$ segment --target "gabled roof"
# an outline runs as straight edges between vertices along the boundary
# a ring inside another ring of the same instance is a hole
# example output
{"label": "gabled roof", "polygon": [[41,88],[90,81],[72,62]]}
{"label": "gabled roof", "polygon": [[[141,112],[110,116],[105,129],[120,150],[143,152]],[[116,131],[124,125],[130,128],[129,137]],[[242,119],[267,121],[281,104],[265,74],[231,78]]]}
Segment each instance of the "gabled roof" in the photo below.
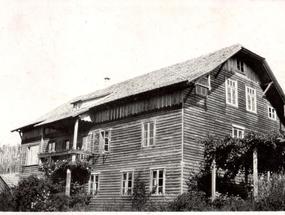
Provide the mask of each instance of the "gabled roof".
{"label": "gabled roof", "polygon": [[[191,82],[215,69],[234,55],[243,49],[243,52],[257,59],[266,63],[263,58],[242,47],[239,43],[222,49],[212,53],[205,55],[170,66],[130,79],[113,85],[107,88],[96,91],[92,93],[80,96],[62,105],[31,123],[24,126],[24,127],[32,125],[37,126],[43,125],[63,119],[76,116],[87,111],[91,108],[131,96],[168,86],[185,82]],[[93,103],[89,106],[76,110],[73,109],[73,104],[80,101],[88,101],[99,97],[98,102]],[[280,90],[281,96],[284,102],[285,100],[284,92]],[[275,79],[277,88],[281,89],[281,88]],[[21,127],[13,131],[23,128]],[[271,71],[269,71],[272,75],[274,77]]]}

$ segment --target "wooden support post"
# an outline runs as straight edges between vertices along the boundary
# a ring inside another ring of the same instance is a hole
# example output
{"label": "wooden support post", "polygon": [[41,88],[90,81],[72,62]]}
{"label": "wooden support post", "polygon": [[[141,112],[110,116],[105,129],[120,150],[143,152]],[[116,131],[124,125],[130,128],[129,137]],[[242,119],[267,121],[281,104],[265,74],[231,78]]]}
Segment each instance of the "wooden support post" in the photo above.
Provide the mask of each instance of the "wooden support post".
{"label": "wooden support post", "polygon": [[66,196],[70,196],[70,192],[71,180],[71,173],[70,169],[67,169],[66,176],[66,185],[65,194]]}
{"label": "wooden support post", "polygon": [[[74,127],[74,130],[73,143],[72,149],[75,150],[77,149],[77,143],[78,135],[79,119],[76,119]],[[76,156],[74,153],[72,156],[72,161],[75,161],[76,160]]]}
{"label": "wooden support post", "polygon": [[41,139],[40,143],[39,152],[40,153],[44,152],[43,148],[44,150],[44,129],[45,128],[41,127],[41,132],[40,130],[41,135]]}
{"label": "wooden support post", "polygon": [[270,179],[270,171],[267,171],[267,180],[269,183]]}
{"label": "wooden support post", "polygon": [[215,199],[216,195],[216,165],[215,158],[212,163],[211,178],[211,197],[212,203]]}
{"label": "wooden support post", "polygon": [[257,149],[256,146],[253,150],[253,192],[254,200],[256,201],[258,197],[258,164],[257,153]]}

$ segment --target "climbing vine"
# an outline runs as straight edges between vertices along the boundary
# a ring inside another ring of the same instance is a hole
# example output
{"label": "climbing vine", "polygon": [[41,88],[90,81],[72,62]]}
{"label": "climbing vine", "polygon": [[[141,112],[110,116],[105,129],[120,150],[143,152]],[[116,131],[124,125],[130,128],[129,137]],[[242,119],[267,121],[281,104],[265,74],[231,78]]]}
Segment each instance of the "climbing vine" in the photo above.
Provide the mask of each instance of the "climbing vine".
{"label": "climbing vine", "polygon": [[72,173],[72,182],[77,183],[81,185],[85,183],[89,180],[91,169],[91,163],[87,161],[81,160],[77,159],[79,160],[73,161],[75,162],[68,160],[60,160],[54,161],[48,162],[50,161],[43,162],[41,166],[40,165],[40,170],[44,172],[46,177],[57,183],[61,181],[65,182],[67,169],[70,169]]}
{"label": "climbing vine", "polygon": [[234,138],[230,136],[226,136],[222,138],[214,136],[209,136],[201,142],[205,145],[205,170],[210,170],[212,162],[215,158],[216,165],[218,169],[222,169],[224,172],[224,177],[227,178],[232,179],[241,171],[246,171],[246,174],[252,172],[252,153],[254,148],[257,148],[258,152],[258,171],[262,173],[268,171],[275,172],[279,172],[283,170],[285,166],[285,161],[284,163],[285,155],[285,145],[283,141],[284,136],[278,133],[274,133],[262,134],[254,132],[250,132],[242,139]]}

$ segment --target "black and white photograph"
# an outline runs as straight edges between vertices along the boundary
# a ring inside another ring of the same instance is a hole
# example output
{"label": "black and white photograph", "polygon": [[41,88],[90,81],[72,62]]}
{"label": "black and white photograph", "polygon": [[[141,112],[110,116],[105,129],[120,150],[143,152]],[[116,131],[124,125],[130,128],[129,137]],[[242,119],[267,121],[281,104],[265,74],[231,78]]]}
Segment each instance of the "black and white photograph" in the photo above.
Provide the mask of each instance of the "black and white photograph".
{"label": "black and white photograph", "polygon": [[188,212],[244,212],[285,211],[285,1],[281,0],[153,0],[0,0],[0,81],[1,115],[0,130],[0,212],[106,212],[110,213],[125,212],[147,213]]}

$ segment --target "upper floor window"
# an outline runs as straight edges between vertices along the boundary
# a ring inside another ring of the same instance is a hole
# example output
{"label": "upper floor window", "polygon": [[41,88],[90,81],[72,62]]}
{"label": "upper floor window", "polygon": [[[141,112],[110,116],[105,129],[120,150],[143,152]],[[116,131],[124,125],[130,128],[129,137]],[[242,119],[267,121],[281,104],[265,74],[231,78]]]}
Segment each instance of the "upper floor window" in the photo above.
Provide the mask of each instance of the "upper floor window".
{"label": "upper floor window", "polygon": [[211,88],[211,86],[210,75],[206,75],[208,76],[204,76],[197,80],[195,88],[196,90],[196,94],[201,96],[205,97],[207,96],[209,91]]}
{"label": "upper floor window", "polygon": [[110,148],[110,144],[111,134],[110,130],[105,130],[100,132],[102,145],[103,147],[103,151],[108,152],[109,152]]}
{"label": "upper floor window", "polygon": [[105,153],[103,152],[108,152],[110,151],[111,133],[111,129],[108,129],[104,130],[97,130],[94,132],[89,134],[88,137],[88,141],[89,139],[92,144],[91,145],[91,151],[94,152],[98,151]]}
{"label": "upper floor window", "polygon": [[26,165],[34,165],[38,164],[38,157],[39,149],[39,145],[32,145],[34,146],[29,146],[28,149],[27,154]]}
{"label": "upper floor window", "polygon": [[126,172],[122,172],[122,179],[121,194],[124,195],[131,195],[133,191],[133,185],[134,175],[133,171],[124,171]]}
{"label": "upper floor window", "polygon": [[230,79],[226,79],[226,103],[237,107],[238,105],[238,88],[237,81]]}
{"label": "upper floor window", "polygon": [[246,110],[251,112],[255,113],[257,112],[256,105],[256,90],[250,87],[246,86]]}
{"label": "upper floor window", "polygon": [[244,62],[238,59],[237,60],[237,69],[242,72],[244,72]]}
{"label": "upper floor window", "polygon": [[268,106],[268,118],[273,120],[277,120],[277,117],[276,112],[274,108],[270,106]]}
{"label": "upper floor window", "polygon": [[151,172],[151,180],[150,189],[152,194],[160,195],[165,193],[165,169],[152,169]]}
{"label": "upper floor window", "polygon": [[48,147],[48,151],[49,153],[57,151],[55,149],[55,142],[49,142]]}
{"label": "upper floor window", "polygon": [[245,128],[241,126],[235,125],[233,125],[232,130],[232,137],[235,138],[240,138],[240,139],[244,138],[244,130]]}
{"label": "upper floor window", "polygon": [[148,122],[143,122],[142,127],[142,146],[145,147],[151,146],[155,144],[155,121],[146,121]]}
{"label": "upper floor window", "polygon": [[88,189],[90,194],[94,195],[93,196],[97,194],[99,190],[99,174],[97,173],[91,173],[89,181],[89,189]]}

